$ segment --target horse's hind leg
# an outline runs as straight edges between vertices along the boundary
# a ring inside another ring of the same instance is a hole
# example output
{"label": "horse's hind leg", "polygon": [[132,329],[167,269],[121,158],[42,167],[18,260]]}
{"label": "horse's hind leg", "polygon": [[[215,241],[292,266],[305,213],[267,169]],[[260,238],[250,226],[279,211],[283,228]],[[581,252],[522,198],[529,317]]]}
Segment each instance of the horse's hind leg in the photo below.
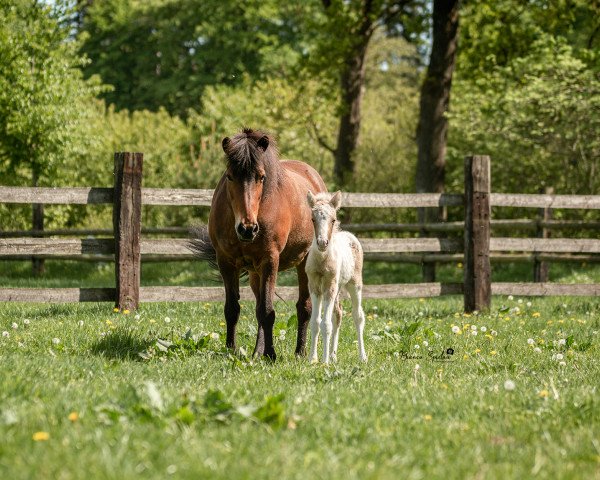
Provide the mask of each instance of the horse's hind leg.
{"label": "horse's hind leg", "polygon": [[362,284],[358,284],[351,282],[347,285],[347,289],[351,297],[352,303],[352,314],[357,333],[359,357],[361,361],[367,361],[367,357],[365,352],[363,334],[364,333],[365,317],[362,307]]}
{"label": "horse's hind leg", "polygon": [[226,348],[236,349],[236,328],[240,314],[239,293],[239,271],[234,267],[228,264],[220,262],[218,266],[225,286],[225,300],[224,313],[227,327],[226,340]]}
{"label": "horse's hind leg", "polygon": [[295,352],[297,356],[305,356],[306,354],[307,329],[311,315],[312,305],[308,284],[308,278],[305,271],[306,257],[297,267],[297,271],[299,290],[299,297],[296,304],[297,318],[297,343]]}
{"label": "horse's hind leg", "polygon": [[335,302],[334,313],[333,331],[331,345],[331,349],[330,356],[332,361],[336,361],[337,357],[337,353],[340,327],[342,322],[343,311],[340,300],[340,295],[339,292]]}

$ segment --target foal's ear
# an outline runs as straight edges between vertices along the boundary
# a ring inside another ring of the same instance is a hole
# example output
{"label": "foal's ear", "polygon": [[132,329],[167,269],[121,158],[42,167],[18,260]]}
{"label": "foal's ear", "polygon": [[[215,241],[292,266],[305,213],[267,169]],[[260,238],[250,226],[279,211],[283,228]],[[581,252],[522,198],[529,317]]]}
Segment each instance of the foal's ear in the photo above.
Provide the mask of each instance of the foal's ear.
{"label": "foal's ear", "polygon": [[315,204],[315,198],[312,192],[309,190],[307,194],[307,198],[310,208],[313,208]]}
{"label": "foal's ear", "polygon": [[338,210],[341,206],[342,196],[341,191],[338,190],[338,191],[334,193],[330,200],[330,205],[336,210]]}
{"label": "foal's ear", "polygon": [[269,144],[269,140],[268,136],[265,135],[259,139],[257,143],[258,147],[264,151],[268,148]]}
{"label": "foal's ear", "polygon": [[227,149],[231,141],[229,137],[224,137],[222,141],[222,147],[225,152],[226,153],[227,153]]}

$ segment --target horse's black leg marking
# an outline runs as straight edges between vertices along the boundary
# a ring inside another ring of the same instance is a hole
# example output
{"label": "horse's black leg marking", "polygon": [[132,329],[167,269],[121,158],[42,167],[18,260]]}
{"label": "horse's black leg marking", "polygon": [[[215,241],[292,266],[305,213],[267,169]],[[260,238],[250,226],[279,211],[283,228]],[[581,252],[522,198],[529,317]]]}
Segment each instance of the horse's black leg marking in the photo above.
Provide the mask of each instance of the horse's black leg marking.
{"label": "horse's black leg marking", "polygon": [[[261,270],[260,287],[260,300],[257,304],[257,316],[259,324],[259,334],[255,351],[255,356],[261,353],[259,349],[261,345],[263,349],[262,355],[272,360],[276,360],[276,355],[273,344],[273,328],[275,321],[275,312],[273,304],[278,267],[278,258],[272,258],[266,262]],[[262,345],[260,341],[261,326],[262,324],[263,341]]]}
{"label": "horse's black leg marking", "polygon": [[236,328],[240,314],[239,293],[239,271],[230,265],[219,262],[219,269],[224,283],[226,296],[224,310],[227,331],[226,338],[226,347],[236,350]]}
{"label": "horse's black leg marking", "polygon": [[259,274],[255,273],[249,273],[249,279],[250,285],[256,299],[256,307],[255,311],[257,319],[257,335],[255,347],[253,354],[253,356],[258,357],[263,355],[264,351],[264,331],[263,326],[261,321],[260,310],[261,295],[260,294],[260,278]]}
{"label": "horse's black leg marking", "polygon": [[297,329],[297,336],[296,355],[301,356],[306,356],[306,350],[307,330],[311,314],[312,307],[308,285],[308,278],[305,271],[306,257],[297,267],[297,272],[299,288],[299,297],[296,305],[298,326]]}

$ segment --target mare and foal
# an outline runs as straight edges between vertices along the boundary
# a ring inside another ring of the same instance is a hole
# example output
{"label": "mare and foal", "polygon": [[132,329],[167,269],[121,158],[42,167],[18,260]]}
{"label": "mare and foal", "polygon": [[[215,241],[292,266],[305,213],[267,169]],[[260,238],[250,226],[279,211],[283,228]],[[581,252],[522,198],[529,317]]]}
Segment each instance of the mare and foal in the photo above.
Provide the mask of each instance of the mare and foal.
{"label": "mare and foal", "polygon": [[[226,347],[236,349],[236,329],[240,313],[239,279],[241,274],[248,272],[250,286],[256,299],[257,333],[254,355],[276,359],[273,343],[273,326],[275,321],[274,298],[277,273],[293,267],[297,269],[299,293],[296,305],[298,324],[296,355],[305,355],[308,324],[310,319],[312,333],[311,360],[316,360],[316,349],[319,326],[323,337],[325,363],[336,355],[341,313],[338,291],[345,286],[352,298],[354,322],[357,328],[360,359],[366,360],[362,336],[364,317],[361,306],[362,271],[362,250],[356,238],[346,232],[337,231],[336,211],[340,206],[341,194],[330,196],[320,175],[307,163],[279,159],[277,148],[272,138],[262,132],[246,128],[240,133],[223,139],[222,145],[227,161],[226,169],[216,187],[212,200],[208,226],[195,231],[191,246],[200,258],[207,260],[219,269],[225,288]],[[334,310],[336,315],[335,326],[332,321]],[[321,309],[326,316],[321,320]]]}

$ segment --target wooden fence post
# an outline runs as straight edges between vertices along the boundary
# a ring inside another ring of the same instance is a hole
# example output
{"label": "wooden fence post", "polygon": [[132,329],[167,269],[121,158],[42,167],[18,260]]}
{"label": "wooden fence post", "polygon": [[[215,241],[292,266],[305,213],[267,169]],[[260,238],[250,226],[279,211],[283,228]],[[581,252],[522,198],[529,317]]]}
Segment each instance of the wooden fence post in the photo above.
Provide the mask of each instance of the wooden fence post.
{"label": "wooden fence post", "polygon": [[[549,262],[540,260],[535,256],[534,264],[533,281],[535,282],[544,283],[548,282],[549,276]],[[540,225],[540,222],[544,222],[552,219],[553,214],[551,208],[546,207],[546,208],[539,209],[538,217],[537,236],[539,238],[550,238],[551,234],[549,229]],[[554,187],[547,187],[539,192],[549,195],[554,195]]]}
{"label": "wooden fence post", "polygon": [[464,308],[466,312],[490,310],[491,302],[490,232],[490,194],[491,190],[490,167],[490,156],[470,156],[465,158],[465,226],[464,249]]}
{"label": "wooden fence post", "polygon": [[119,152],[114,154],[114,189],[113,222],[115,245],[115,263],[116,291],[115,306],[120,309],[135,310],[139,304],[140,276],[141,265],[140,244],[141,222],[141,188],[143,157],[143,153]]}

